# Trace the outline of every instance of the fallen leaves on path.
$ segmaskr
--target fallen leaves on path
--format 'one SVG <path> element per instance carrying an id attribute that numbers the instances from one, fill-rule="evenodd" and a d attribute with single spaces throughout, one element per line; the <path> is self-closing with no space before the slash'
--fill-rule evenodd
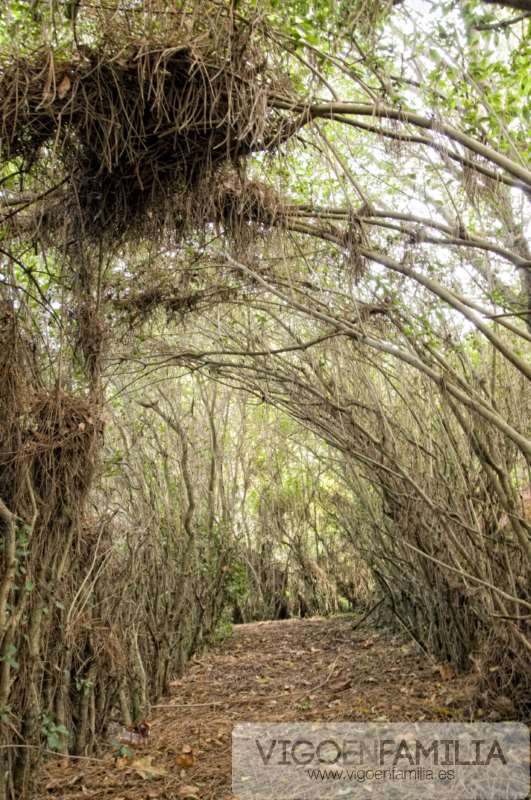
<path id="1" fill-rule="evenodd" d="M 168 775 L 168 770 L 164 767 L 153 764 L 153 756 L 147 755 L 141 757 L 131 758 L 120 758 L 116 759 L 116 765 L 118 769 L 129 769 L 135 771 L 143 780 L 162 777 Z"/>
<path id="2" fill-rule="evenodd" d="M 97 762 L 71 760 L 65 769 L 58 760 L 46 766 L 39 800 L 168 800 L 231 800 L 231 735 L 233 725 L 241 721 L 386 721 L 470 719 L 469 680 L 440 665 L 435 666 L 402 637 L 364 626 L 352 631 L 352 620 L 343 617 L 268 622 L 237 626 L 232 637 L 217 649 L 191 660 L 186 675 L 170 684 L 170 695 L 153 714 L 148 751 L 118 764 L 109 753 Z"/>

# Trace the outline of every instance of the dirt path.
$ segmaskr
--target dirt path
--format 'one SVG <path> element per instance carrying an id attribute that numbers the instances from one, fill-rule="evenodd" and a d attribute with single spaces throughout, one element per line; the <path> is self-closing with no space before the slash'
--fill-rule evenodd
<path id="1" fill-rule="evenodd" d="M 172 685 L 171 694 L 164 703 L 172 706 L 154 709 L 149 744 L 128 761 L 116 758 L 110 750 L 100 761 L 80 760 L 50 764 L 42 776 L 40 797 L 55 800 L 177 800 L 184 798 L 207 800 L 230 800 L 231 730 L 236 721 L 330 720 L 385 721 L 470 719 L 466 679 L 453 677 L 447 670 L 430 663 L 411 643 L 398 636 L 364 627 L 352 632 L 353 621 L 338 617 L 332 620 L 316 619 L 248 624 L 235 628 L 233 636 L 219 648 L 193 660 L 183 678 Z"/>

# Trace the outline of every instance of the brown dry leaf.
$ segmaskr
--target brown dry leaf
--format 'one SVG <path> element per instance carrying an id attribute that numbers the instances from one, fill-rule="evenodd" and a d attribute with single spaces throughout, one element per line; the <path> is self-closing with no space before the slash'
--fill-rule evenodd
<path id="1" fill-rule="evenodd" d="M 175 757 L 175 761 L 177 765 L 182 769 L 189 769 L 194 766 L 195 760 L 193 752 L 183 752 Z"/>
<path id="2" fill-rule="evenodd" d="M 344 679 L 331 684 L 330 688 L 333 693 L 339 693 L 351 688 L 352 684 L 352 679 Z"/>
<path id="3" fill-rule="evenodd" d="M 455 669 L 453 665 L 448 663 L 443 663 L 438 665 L 438 670 L 442 680 L 446 681 L 455 678 L 457 674 Z"/>
<path id="4" fill-rule="evenodd" d="M 122 757 L 117 757 L 115 761 L 115 766 L 119 769 L 126 769 L 130 766 L 131 762 L 129 757 L 125 756 L 120 756 Z"/>
<path id="5" fill-rule="evenodd" d="M 495 710 L 501 713 L 502 717 L 505 717 L 509 719 L 515 714 L 515 709 L 514 705 L 512 701 L 509 697 L 503 695 L 499 695 L 493 703 Z"/>
<path id="6" fill-rule="evenodd" d="M 180 798 L 183 798 L 183 800 L 198 800 L 199 796 L 199 788 L 195 786 L 191 785 L 182 785 L 177 792 L 177 796 Z"/>
<path id="7" fill-rule="evenodd" d="M 443 706 L 436 705 L 432 705 L 429 707 L 430 711 L 443 716 L 452 716 L 452 711 L 449 709 Z"/>
<path id="8" fill-rule="evenodd" d="M 58 85 L 57 92 L 59 99 L 63 99 L 67 95 L 71 88 L 71 81 L 68 75 L 66 73 Z"/>
<path id="9" fill-rule="evenodd" d="M 153 756 L 145 756 L 136 758 L 130 762 L 130 768 L 134 770 L 138 775 L 144 779 L 147 779 L 166 776 L 168 773 L 166 768 L 157 766 L 152 763 Z"/>
<path id="10" fill-rule="evenodd" d="M 82 781 L 83 777 L 83 774 L 78 774 L 69 779 L 65 783 L 64 777 L 60 775 L 59 779 L 53 779 L 48 782 L 45 787 L 47 791 L 51 791 L 59 787 L 64 786 L 72 786 L 77 783 Z M 60 769 L 62 766 L 62 762 L 58 762 L 57 767 Z"/>

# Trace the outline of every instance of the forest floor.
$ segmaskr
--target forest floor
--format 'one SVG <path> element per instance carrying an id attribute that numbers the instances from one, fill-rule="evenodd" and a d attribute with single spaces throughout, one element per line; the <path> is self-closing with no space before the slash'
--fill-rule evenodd
<path id="1" fill-rule="evenodd" d="M 170 696 L 152 712 L 150 741 L 130 758 L 118 758 L 111 743 L 100 760 L 56 759 L 48 763 L 41 774 L 39 800 L 210 800 L 231 800 L 231 729 L 238 721 L 284 721 L 323 720 L 342 721 L 471 720 L 470 681 L 466 676 L 456 677 L 448 666 L 431 663 L 413 642 L 365 624 L 353 631 L 353 619 L 341 617 L 255 623 L 235 627 L 232 636 L 219 646 L 192 660 L 183 678 L 172 683 Z"/>

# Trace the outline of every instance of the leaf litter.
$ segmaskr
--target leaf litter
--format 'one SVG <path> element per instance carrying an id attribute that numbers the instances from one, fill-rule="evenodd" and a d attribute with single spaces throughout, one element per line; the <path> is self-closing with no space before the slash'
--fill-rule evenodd
<path id="1" fill-rule="evenodd" d="M 66 769 L 59 760 L 47 762 L 37 800 L 194 800 L 231 800 L 231 728 L 239 721 L 283 722 L 288 721 L 466 721 L 482 713 L 474 710 L 472 676 L 459 675 L 432 663 L 400 635 L 366 626 L 353 631 L 352 618 L 338 617 L 253 623 L 234 627 L 233 635 L 221 645 L 192 660 L 184 676 L 170 683 L 170 694 L 152 716 L 148 748 L 125 759 L 115 759 L 110 752 L 98 761 L 71 760 Z"/>

